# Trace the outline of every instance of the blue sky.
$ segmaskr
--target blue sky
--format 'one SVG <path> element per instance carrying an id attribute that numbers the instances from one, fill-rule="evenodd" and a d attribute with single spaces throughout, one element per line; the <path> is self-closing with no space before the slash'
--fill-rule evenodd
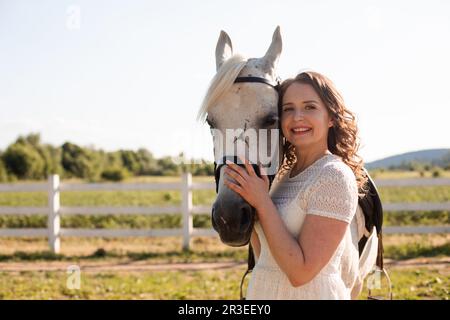
<path id="1" fill-rule="evenodd" d="M 301 69 L 310 68 L 325 74 L 333 80 L 348 104 L 358 117 L 362 148 L 360 154 L 368 161 L 399 153 L 429 148 L 450 148 L 450 104 L 448 100 L 450 68 L 450 1 L 210 1 L 26 1 L 0 0 L 0 150 L 4 148 L 22 134 L 40 131 L 43 141 L 57 145 L 67 141 L 108 150 L 147 148 L 157 156 L 176 155 L 180 152 L 198 158 L 213 159 L 212 140 L 207 126 L 196 121 L 196 114 L 209 82 L 215 72 L 214 50 L 220 31 L 225 30 L 231 37 L 235 51 L 250 57 L 261 57 L 268 47 L 275 27 L 280 24 L 283 41 L 283 50 L 278 69 L 281 78 L 293 76 Z"/>

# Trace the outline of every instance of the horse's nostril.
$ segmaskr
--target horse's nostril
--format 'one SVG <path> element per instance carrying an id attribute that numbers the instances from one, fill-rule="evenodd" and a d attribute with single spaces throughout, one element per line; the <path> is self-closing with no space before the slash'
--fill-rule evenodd
<path id="1" fill-rule="evenodd" d="M 252 210 L 250 206 L 247 205 L 241 208 L 242 212 L 241 217 L 241 226 L 244 227 L 248 226 L 249 222 L 250 224 L 251 214 L 251 210 Z"/>

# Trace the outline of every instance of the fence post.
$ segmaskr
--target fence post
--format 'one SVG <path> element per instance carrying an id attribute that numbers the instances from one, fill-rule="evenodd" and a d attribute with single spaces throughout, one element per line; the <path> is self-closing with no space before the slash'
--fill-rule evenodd
<path id="1" fill-rule="evenodd" d="M 60 253 L 60 217 L 59 213 L 60 207 L 60 193 L 59 188 L 60 180 L 58 175 L 50 175 L 48 179 L 48 207 L 49 205 L 48 221 L 47 225 L 48 229 L 48 239 L 50 250 L 54 253 Z"/>
<path id="2" fill-rule="evenodd" d="M 190 242 L 190 237 L 193 229 L 193 225 L 192 208 L 193 207 L 192 200 L 192 192 L 191 188 L 192 184 L 192 177 L 191 173 L 183 173 L 182 178 L 182 212 L 183 244 L 183 250 L 189 250 Z"/>

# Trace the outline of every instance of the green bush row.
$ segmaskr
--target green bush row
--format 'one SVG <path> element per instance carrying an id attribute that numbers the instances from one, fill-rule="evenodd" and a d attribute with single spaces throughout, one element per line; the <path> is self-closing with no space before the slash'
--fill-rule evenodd
<path id="1" fill-rule="evenodd" d="M 21 136 L 13 143 L 8 146 L 4 152 L 0 152 L 0 182 L 10 182 L 29 179 L 36 180 L 46 179 L 51 174 L 59 174 L 63 179 L 75 177 L 92 181 L 108 180 L 119 181 L 131 176 L 158 175 L 156 176 L 179 175 L 183 172 L 189 171 L 196 175 L 213 175 L 213 164 L 203 160 L 197 161 L 186 159 L 182 153 L 176 158 L 169 157 L 155 158 L 151 152 L 142 148 L 136 151 L 130 150 L 123 150 L 108 152 L 90 147 L 83 147 L 67 142 L 58 147 L 42 143 L 39 134 L 30 134 L 26 136 Z"/>

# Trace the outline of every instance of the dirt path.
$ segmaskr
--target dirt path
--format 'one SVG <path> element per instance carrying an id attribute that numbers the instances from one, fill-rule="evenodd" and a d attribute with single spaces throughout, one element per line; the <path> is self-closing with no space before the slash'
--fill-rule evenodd
<path id="1" fill-rule="evenodd" d="M 91 272 L 95 273 L 102 272 L 134 272 L 157 271 L 177 271 L 214 270 L 238 268 L 246 266 L 244 262 L 223 262 L 201 263 L 150 263 L 147 261 L 107 261 L 85 262 L 56 261 L 46 262 L 4 262 L 0 263 L 0 272 L 42 271 L 66 271 L 69 266 L 74 265 L 78 265 L 83 272 Z M 386 259 L 386 265 L 387 269 L 420 268 L 439 269 L 450 273 L 450 257 L 445 257 L 441 258 L 420 258 L 398 261 Z"/>
<path id="2" fill-rule="evenodd" d="M 394 269 L 415 269 L 419 268 L 436 269 L 442 270 L 446 273 L 450 274 L 450 257 L 439 257 L 437 258 L 419 258 L 404 260 L 396 260 L 386 259 L 385 262 L 387 268 Z"/>
<path id="3" fill-rule="evenodd" d="M 82 262 L 78 263 L 65 261 L 65 262 L 57 261 L 59 262 L 16 262 L 0 263 L 0 272 L 40 271 L 66 271 L 69 266 L 76 265 L 84 272 L 134 272 L 157 271 L 178 271 L 183 270 L 187 271 L 227 269 L 239 267 L 245 265 L 243 262 L 224 262 L 202 263 L 153 263 L 151 264 L 145 261 L 110 262 Z"/>

